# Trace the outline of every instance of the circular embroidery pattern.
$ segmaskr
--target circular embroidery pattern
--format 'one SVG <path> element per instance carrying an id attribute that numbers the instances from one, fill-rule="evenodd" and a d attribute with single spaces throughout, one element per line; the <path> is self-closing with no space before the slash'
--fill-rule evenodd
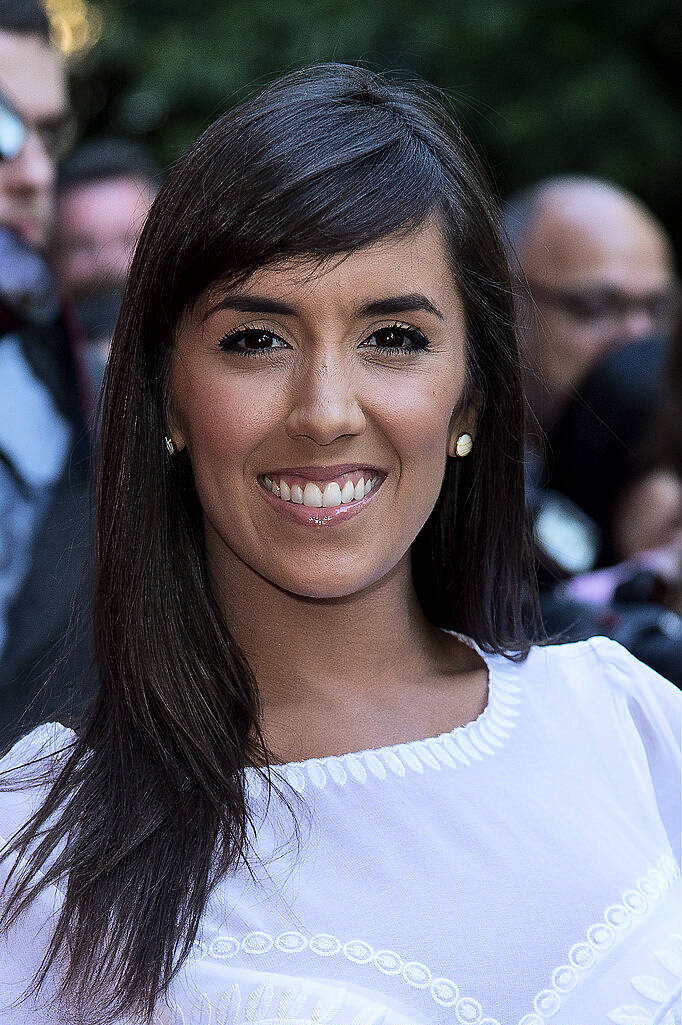
<path id="1" fill-rule="evenodd" d="M 341 949 L 341 943 L 337 938 L 329 934 L 316 934 L 311 938 L 309 946 L 312 952 L 321 956 L 332 956 L 338 953 Z"/>
<path id="2" fill-rule="evenodd" d="M 296 953 L 305 950 L 307 946 L 307 940 L 305 936 L 299 932 L 294 931 L 290 931 L 281 934 L 276 938 L 275 945 L 278 950 L 289 953 Z"/>
<path id="3" fill-rule="evenodd" d="M 400 973 L 403 967 L 403 961 L 401 957 L 393 951 L 387 950 L 382 950 L 377 952 L 374 956 L 373 962 L 376 967 L 385 974 L 391 975 Z"/>
<path id="4" fill-rule="evenodd" d="M 627 928 L 631 921 L 631 913 L 623 904 L 616 904 L 608 907 L 604 916 L 607 923 L 616 930 L 622 930 Z"/>
<path id="5" fill-rule="evenodd" d="M 459 997 L 459 991 L 457 985 L 451 980 L 444 978 L 437 978 L 431 982 L 430 992 L 433 998 L 440 1005 L 446 1007 L 453 1006 L 457 1001 Z"/>
<path id="6" fill-rule="evenodd" d="M 482 1009 L 479 1002 L 469 997 L 464 997 L 457 1002 L 456 1006 L 457 1020 L 464 1025 L 479 1025 L 482 1013 Z"/>
<path id="7" fill-rule="evenodd" d="M 273 946 L 273 940 L 271 936 L 263 932 L 255 931 L 246 935 L 242 942 L 242 949 L 245 953 L 254 954 L 260 954 L 265 953 L 271 950 Z"/>
<path id="8" fill-rule="evenodd" d="M 343 948 L 344 954 L 349 961 L 359 964 L 365 964 L 371 961 L 373 956 L 373 951 L 371 947 L 363 941 L 357 940 L 352 940 L 345 944 Z"/>
<path id="9" fill-rule="evenodd" d="M 639 890 L 631 889 L 625 892 L 622 897 L 622 901 L 631 913 L 638 916 L 643 914 L 647 911 L 648 902 L 645 896 Z"/>
<path id="10" fill-rule="evenodd" d="M 210 945 L 209 951 L 212 956 L 220 960 L 231 958 L 240 950 L 241 946 L 240 942 L 235 938 L 227 936 L 217 936 Z"/>
<path id="11" fill-rule="evenodd" d="M 569 950 L 569 961 L 578 971 L 584 971 L 590 968 L 594 962 L 595 958 L 594 952 L 591 946 L 585 942 L 578 942 Z"/>
<path id="12" fill-rule="evenodd" d="M 537 995 L 534 1002 L 534 1006 L 537 1012 L 542 1016 L 547 1017 L 559 1010 L 561 1002 L 560 998 L 555 990 L 541 990 Z"/>
<path id="13" fill-rule="evenodd" d="M 615 938 L 614 930 L 608 924 L 598 923 L 589 928 L 587 934 L 588 940 L 597 950 L 604 950 L 611 946 Z"/>
<path id="14" fill-rule="evenodd" d="M 518 1025 L 540 1025 L 559 1010 L 562 1002 L 561 994 L 568 992 L 578 984 L 578 973 L 583 973 L 590 969 L 597 960 L 597 955 L 611 947 L 632 925 L 632 918 L 646 913 L 678 879 L 679 871 L 676 862 L 672 861 L 670 855 L 665 855 L 658 859 L 656 867 L 649 869 L 646 874 L 637 878 L 636 887 L 626 890 L 621 897 L 622 903 L 611 904 L 605 909 L 603 921 L 594 924 L 587 930 L 587 942 L 574 943 L 569 952 L 569 964 L 559 966 L 552 975 L 552 989 L 540 990 L 534 1001 L 535 1014 L 531 1013 L 522 1018 Z M 651 980 L 643 975 L 631 980 L 633 987 L 652 1000 L 661 991 L 654 986 L 646 992 L 641 988 L 642 984 L 648 986 Z M 679 975 L 679 968 L 677 959 L 671 973 Z M 628 1019 L 633 1008 L 621 1008 Z M 656 954 L 660 961 L 664 951 L 657 951 Z"/>
<path id="15" fill-rule="evenodd" d="M 560 965 L 554 972 L 552 978 L 552 983 L 555 989 L 563 993 L 569 992 L 577 984 L 578 978 L 575 969 L 569 965 Z"/>
<path id="16" fill-rule="evenodd" d="M 416 988 L 423 988 L 430 985 L 432 979 L 432 975 L 428 967 L 419 962 L 411 961 L 404 965 L 402 971 L 402 975 L 406 982 Z"/>

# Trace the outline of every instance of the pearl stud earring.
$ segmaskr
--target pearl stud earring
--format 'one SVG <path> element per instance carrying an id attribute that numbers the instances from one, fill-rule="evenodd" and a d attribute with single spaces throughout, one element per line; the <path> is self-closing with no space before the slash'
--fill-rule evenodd
<path id="1" fill-rule="evenodd" d="M 465 457 L 471 452 L 473 445 L 473 439 L 469 433 L 464 433 L 457 437 L 456 448 L 456 453 L 457 457 Z"/>
<path id="2" fill-rule="evenodd" d="M 176 453 L 176 448 L 174 443 L 172 439 L 168 436 L 164 436 L 164 441 L 168 454 L 172 456 Z"/>

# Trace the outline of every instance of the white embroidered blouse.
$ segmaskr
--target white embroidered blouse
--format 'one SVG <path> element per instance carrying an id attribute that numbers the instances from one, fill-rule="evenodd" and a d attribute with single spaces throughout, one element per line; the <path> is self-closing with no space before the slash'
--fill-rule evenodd
<path id="1" fill-rule="evenodd" d="M 680 692 L 609 639 L 586 642 L 534 649 L 523 664 L 488 655 L 489 695 L 487 707 L 475 721 L 441 736 L 374 750 L 289 764 L 272 770 L 290 785 L 301 838 L 297 847 L 291 815 L 276 798 L 268 803 L 257 773 L 249 769 L 248 792 L 255 819 L 253 877 L 240 869 L 221 882 L 207 906 L 196 947 L 157 1013 L 157 1025 L 553 1025 L 679 1025 L 681 1020 L 680 829 Z M 58 889 L 46 892 L 0 946 L 0 1009 L 17 997 L 42 958 L 51 915 L 62 901 Z M 40 727 L 18 744 L 0 766 L 22 762 L 47 745 L 60 746 L 71 734 L 55 724 Z M 37 795 L 0 794 L 0 833 L 5 840 L 20 826 Z M 45 1025 L 59 1019 L 30 1001 L 0 1015 L 2 1025 Z"/>

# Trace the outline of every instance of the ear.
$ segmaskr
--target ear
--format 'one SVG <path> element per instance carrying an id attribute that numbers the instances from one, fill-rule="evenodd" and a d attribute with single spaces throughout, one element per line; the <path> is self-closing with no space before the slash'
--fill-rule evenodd
<path id="1" fill-rule="evenodd" d="M 173 406 L 172 401 L 169 401 L 166 409 L 166 435 L 172 442 L 176 452 L 182 451 L 186 446 L 186 441 L 184 433 L 181 426 L 180 420 Z"/>
<path id="2" fill-rule="evenodd" d="M 181 451 L 187 446 L 183 435 L 178 429 L 169 425 L 167 436 L 171 441 L 174 447 L 176 453 Z"/>
<path id="3" fill-rule="evenodd" d="M 468 435 L 473 443 L 475 439 L 479 413 L 482 405 L 482 397 L 480 392 L 476 391 L 468 405 L 454 416 L 451 421 L 449 430 L 447 451 L 449 458 L 462 458 L 468 451 L 458 453 L 457 448 L 458 441 L 464 435 Z"/>

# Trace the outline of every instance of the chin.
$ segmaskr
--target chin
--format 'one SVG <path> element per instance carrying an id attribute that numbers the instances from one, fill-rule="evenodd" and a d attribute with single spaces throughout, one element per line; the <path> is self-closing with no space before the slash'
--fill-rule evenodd
<path id="1" fill-rule="evenodd" d="M 270 576 L 271 582 L 281 589 L 295 596 L 320 601 L 342 599 L 362 592 L 384 577 L 388 571 L 381 568 L 372 573 L 357 574 L 357 567 L 352 571 L 337 567 L 320 566 L 316 573 L 314 567 L 307 567 L 305 574 L 296 574 L 286 573 Z"/>

